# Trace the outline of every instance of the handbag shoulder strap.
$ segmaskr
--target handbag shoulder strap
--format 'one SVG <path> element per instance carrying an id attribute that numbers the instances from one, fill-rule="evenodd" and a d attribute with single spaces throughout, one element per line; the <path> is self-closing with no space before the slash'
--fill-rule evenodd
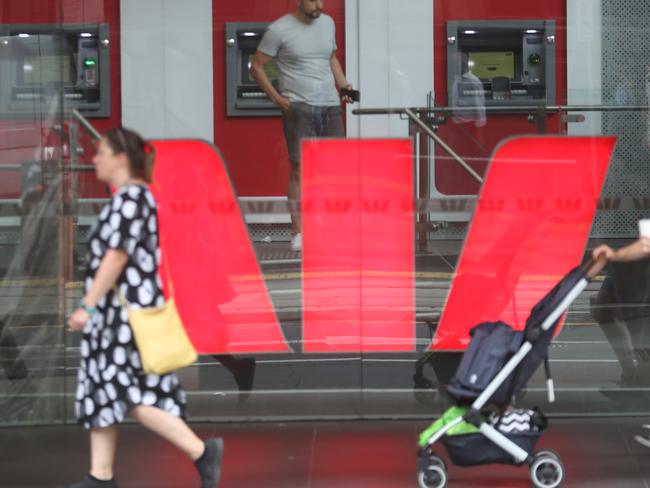
<path id="1" fill-rule="evenodd" d="M 121 292 L 117 284 L 113 286 L 113 290 L 114 292 L 117 296 L 121 304 L 124 308 L 128 308 L 129 304 L 126 298 Z"/>

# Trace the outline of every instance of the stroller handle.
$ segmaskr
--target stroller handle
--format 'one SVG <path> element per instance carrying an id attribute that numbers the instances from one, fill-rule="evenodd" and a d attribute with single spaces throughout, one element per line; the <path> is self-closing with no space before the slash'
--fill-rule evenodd
<path id="1" fill-rule="evenodd" d="M 588 280 L 592 280 L 600 273 L 607 263 L 607 259 L 604 253 L 594 258 L 590 258 L 588 262 L 584 266 L 586 276 Z"/>

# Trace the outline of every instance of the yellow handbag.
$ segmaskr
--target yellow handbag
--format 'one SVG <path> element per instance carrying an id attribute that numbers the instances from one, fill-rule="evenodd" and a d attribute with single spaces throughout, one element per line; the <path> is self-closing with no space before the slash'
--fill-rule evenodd
<path id="1" fill-rule="evenodd" d="M 147 373 L 164 374 L 190 365 L 198 358 L 197 353 L 188 337 L 175 304 L 173 296 L 165 302 L 162 306 L 156 307 L 134 308 L 130 306 L 116 286 L 115 291 L 126 310 L 135 341 L 140 355 L 143 370 Z"/>

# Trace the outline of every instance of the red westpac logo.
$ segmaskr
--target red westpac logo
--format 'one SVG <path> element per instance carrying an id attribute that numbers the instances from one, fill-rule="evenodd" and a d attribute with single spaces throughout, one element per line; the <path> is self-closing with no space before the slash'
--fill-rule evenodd
<path id="1" fill-rule="evenodd" d="M 303 211 L 302 304 L 302 347 L 305 352 L 387 352 L 412 351 L 415 347 L 415 275 L 412 146 L 410 140 L 322 140 L 303 143 L 302 207 Z M 503 319 L 520 327 L 535 301 L 553 286 L 555 280 L 580 260 L 614 143 L 614 138 L 532 137 L 512 140 L 497 149 L 456 268 L 456 274 L 433 345 L 441 349 L 463 349 L 469 328 L 479 321 Z M 156 144 L 157 160 L 154 191 L 158 200 L 163 261 L 169 263 L 176 301 L 192 341 L 201 353 L 249 353 L 288 352 L 292 350 L 281 328 L 249 238 L 223 159 L 211 145 L 197 141 L 160 141 Z M 573 201 L 594 202 L 561 206 L 544 202 L 566 201 L 567 194 Z M 521 205 L 522 200 L 538 202 L 533 205 Z"/>

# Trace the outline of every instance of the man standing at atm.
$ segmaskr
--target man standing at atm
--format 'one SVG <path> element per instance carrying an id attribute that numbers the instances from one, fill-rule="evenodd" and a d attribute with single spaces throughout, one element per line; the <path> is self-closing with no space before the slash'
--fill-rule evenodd
<path id="1" fill-rule="evenodd" d="M 250 69 L 251 74 L 272 101 L 281 109 L 284 131 L 291 166 L 288 187 L 288 198 L 293 204 L 291 213 L 292 227 L 291 249 L 295 251 L 302 250 L 301 218 L 297 203 L 300 199 L 300 146 L 302 138 L 319 137 L 345 137 L 342 118 L 341 100 L 349 104 L 353 98 L 344 91 L 352 89 L 336 56 L 335 25 L 331 17 L 322 13 L 324 0 L 296 0 L 297 6 L 295 11 L 282 17 L 271 24 L 260 42 Z M 274 87 L 265 71 L 265 66 L 273 60 L 277 61 L 279 90 Z M 341 96 L 336 88 L 341 89 Z"/>

